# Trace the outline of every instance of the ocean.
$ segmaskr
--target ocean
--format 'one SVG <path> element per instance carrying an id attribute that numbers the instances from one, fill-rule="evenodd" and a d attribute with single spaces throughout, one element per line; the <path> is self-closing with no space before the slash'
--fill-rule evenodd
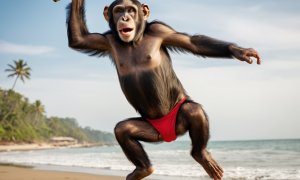
<path id="1" fill-rule="evenodd" d="M 225 170 L 224 179 L 248 179 L 261 180 L 259 179 L 285 180 L 300 179 L 300 139 L 292 140 L 266 140 L 244 141 L 210 141 L 207 149 Z M 126 158 L 119 146 L 113 147 L 74 148 L 67 148 L 48 150 L 20 152 L 6 152 L 0 153 L 0 162 L 32 165 L 36 165 L 37 169 L 48 170 L 56 170 L 67 171 L 82 172 L 107 175 L 110 172 L 115 172 L 109 175 L 120 172 L 119 176 L 124 176 L 135 168 Z M 189 141 L 176 141 L 171 143 L 151 144 L 143 143 L 155 170 L 153 178 L 158 179 L 208 179 L 209 177 L 200 165 L 194 161 L 190 154 L 190 150 L 191 146 Z"/>

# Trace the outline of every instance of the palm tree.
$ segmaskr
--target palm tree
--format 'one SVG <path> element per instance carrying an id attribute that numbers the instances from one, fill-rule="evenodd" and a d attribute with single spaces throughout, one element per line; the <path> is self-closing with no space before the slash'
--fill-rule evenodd
<path id="1" fill-rule="evenodd" d="M 14 87 L 18 78 L 21 77 L 21 80 L 25 83 L 24 79 L 24 75 L 27 79 L 30 79 L 30 75 L 31 75 L 29 71 L 33 70 L 29 67 L 25 68 L 26 65 L 27 67 L 27 63 L 25 62 L 24 64 L 23 60 L 20 59 L 17 63 L 17 61 L 14 61 L 15 65 L 15 67 L 9 64 L 7 65 L 12 69 L 7 69 L 4 71 L 9 71 L 13 72 L 12 74 L 8 75 L 8 77 L 12 77 L 16 75 L 17 75 L 17 77 L 13 86 L 12 89 L 12 91 Z"/>
<path id="2" fill-rule="evenodd" d="M 34 106 L 34 108 L 31 112 L 35 114 L 35 115 L 34 121 L 35 127 L 37 126 L 39 122 L 38 123 L 38 118 L 44 113 L 46 112 L 44 106 L 44 104 L 43 106 L 40 100 L 35 100 L 37 101 L 33 104 Z"/>
<path id="3" fill-rule="evenodd" d="M 48 120 L 47 124 L 50 128 L 54 130 L 58 130 L 60 125 L 60 119 L 56 117 L 52 117 Z"/>

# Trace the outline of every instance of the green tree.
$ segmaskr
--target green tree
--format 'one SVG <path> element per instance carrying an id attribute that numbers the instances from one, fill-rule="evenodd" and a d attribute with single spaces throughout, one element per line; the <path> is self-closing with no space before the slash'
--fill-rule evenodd
<path id="1" fill-rule="evenodd" d="M 22 101 L 23 96 L 19 94 L 14 92 L 13 90 L 9 90 L 10 96 L 10 98 L 8 99 L 6 99 L 6 104 L 8 109 L 9 107 L 9 110 L 4 116 L 0 122 L 1 123 L 5 121 L 7 117 L 13 113 L 13 112 Z M 3 109 L 5 109 L 4 107 Z"/>
<path id="2" fill-rule="evenodd" d="M 24 75 L 27 79 L 30 79 L 30 75 L 31 75 L 29 71 L 33 70 L 29 67 L 25 67 L 27 66 L 27 63 L 20 59 L 17 63 L 17 61 L 14 61 L 15 65 L 15 67 L 9 64 L 7 65 L 12 69 L 7 69 L 4 71 L 14 72 L 11 74 L 7 76 L 10 77 L 15 77 L 13 76 L 17 75 L 17 77 L 13 86 L 12 89 L 12 91 L 14 87 L 18 78 L 20 77 L 23 82 L 24 83 L 25 83 L 24 79 Z"/>
<path id="3" fill-rule="evenodd" d="M 40 100 L 35 100 L 37 101 L 33 104 L 34 108 L 31 112 L 31 113 L 35 114 L 34 122 L 35 128 L 39 123 L 39 119 L 42 114 L 46 112 L 45 109 L 44 104 L 43 106 Z"/>
<path id="4" fill-rule="evenodd" d="M 7 91 L 0 88 L 0 141 L 30 142 L 37 141 L 48 141 L 54 136 L 59 136 L 72 137 L 76 139 L 80 142 L 84 142 L 97 143 L 101 142 L 106 143 L 111 143 L 116 142 L 114 135 L 112 133 L 108 133 L 93 129 L 89 127 L 83 128 L 79 125 L 76 119 L 72 118 L 66 118 L 52 117 L 48 118 L 42 113 L 45 113 L 45 108 L 43 104 L 38 100 L 33 103 L 29 103 L 29 99 L 11 89 Z"/>

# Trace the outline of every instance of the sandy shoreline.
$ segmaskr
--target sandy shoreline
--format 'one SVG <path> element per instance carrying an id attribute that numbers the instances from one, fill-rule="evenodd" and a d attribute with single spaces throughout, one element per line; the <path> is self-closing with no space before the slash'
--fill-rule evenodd
<path id="1" fill-rule="evenodd" d="M 41 150 L 52 149 L 57 148 L 52 145 L 48 144 L 25 144 L 23 145 L 0 145 L 0 152 L 11 151 L 22 151 L 37 150 Z"/>
<path id="2" fill-rule="evenodd" d="M 55 149 L 63 147 L 74 148 L 92 147 L 99 146 L 106 146 L 106 144 L 98 144 L 100 143 L 94 144 L 84 144 L 66 145 L 62 144 L 62 145 L 42 143 L 38 144 L 37 143 L 35 144 L 22 144 L 4 145 L 0 145 L 0 152 L 18 151 L 22 151 L 39 150 L 44 150 Z M 112 144 L 107 144 L 108 146 Z"/>
<path id="3" fill-rule="evenodd" d="M 124 177 L 102 176 L 96 175 L 87 174 L 79 173 L 58 172 L 54 171 L 41 171 L 22 168 L 0 166 L 0 180 L 88 180 L 86 179 L 93 180 L 123 180 L 126 178 Z"/>
<path id="4" fill-rule="evenodd" d="M 99 180 L 121 180 L 121 179 L 125 180 L 130 171 L 120 171 L 103 169 L 91 168 L 74 167 L 46 165 L 23 164 L 1 163 L 0 161 L 0 180 L 59 180 L 68 180 L 66 179 L 75 180 L 80 180 L 85 179 L 94 180 L 94 176 Z M 145 178 L 145 180 L 198 180 L 198 178 L 180 177 L 167 176 L 153 175 L 153 174 Z M 19 176 L 20 172 L 24 174 L 24 176 Z M 208 179 L 201 179 L 204 180 L 210 180 Z M 46 175 L 48 177 L 42 177 Z M 77 176 L 80 174 L 82 176 Z"/>

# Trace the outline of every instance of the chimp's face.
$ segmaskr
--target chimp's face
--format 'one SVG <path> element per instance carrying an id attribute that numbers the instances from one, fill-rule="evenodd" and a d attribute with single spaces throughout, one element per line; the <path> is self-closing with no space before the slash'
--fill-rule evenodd
<path id="1" fill-rule="evenodd" d="M 124 0 L 122 1 L 114 1 L 110 7 L 108 6 L 105 7 L 104 12 L 105 19 L 109 22 L 110 27 L 114 35 L 121 39 L 122 41 L 126 42 L 130 42 L 138 40 L 143 33 L 145 29 L 145 25 L 150 13 L 148 6 L 144 4 L 142 6 L 138 1 Z"/>

